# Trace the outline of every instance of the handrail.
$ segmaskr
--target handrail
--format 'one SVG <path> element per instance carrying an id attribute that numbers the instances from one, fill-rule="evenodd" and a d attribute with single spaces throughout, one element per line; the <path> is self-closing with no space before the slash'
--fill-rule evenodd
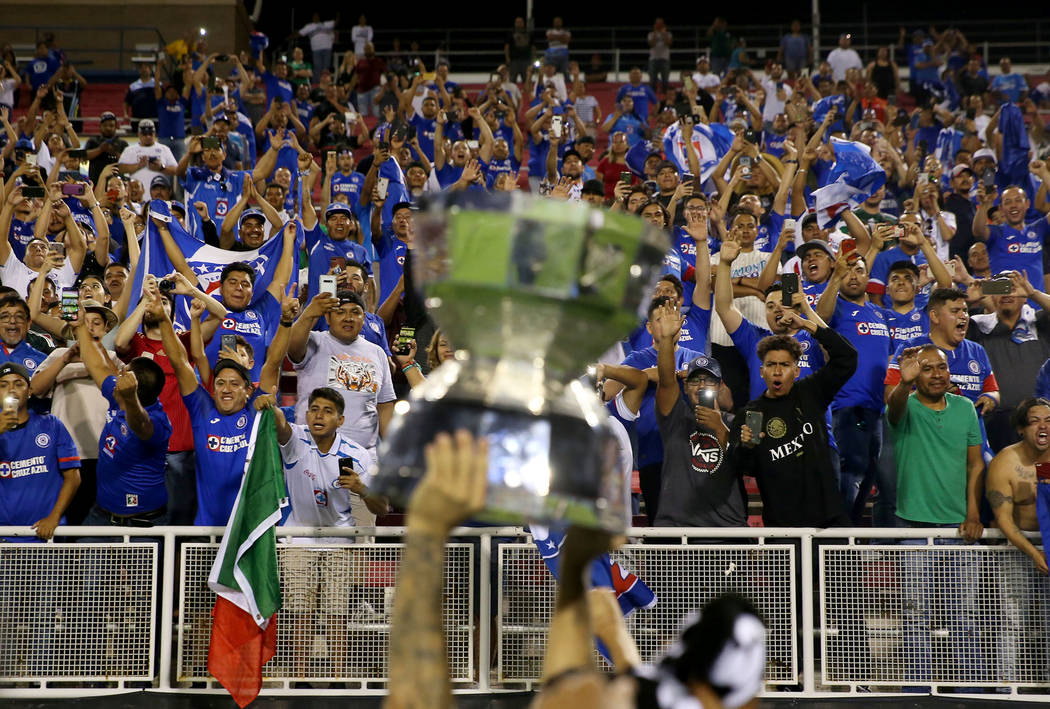
<path id="1" fill-rule="evenodd" d="M 124 70 L 124 55 L 136 52 L 134 46 L 126 47 L 125 32 L 143 32 L 155 34 L 157 40 L 158 52 L 162 55 L 167 42 L 158 27 L 146 25 L 98 25 L 94 26 L 72 25 L 4 25 L 0 28 L 5 32 L 26 30 L 34 32 L 34 43 L 39 40 L 44 32 L 65 33 L 76 33 L 119 32 L 119 41 L 116 48 L 102 43 L 89 46 L 72 46 L 65 44 L 59 48 L 68 55 L 77 53 L 118 54 L 116 71 Z M 76 60 L 70 63 L 77 64 Z"/>

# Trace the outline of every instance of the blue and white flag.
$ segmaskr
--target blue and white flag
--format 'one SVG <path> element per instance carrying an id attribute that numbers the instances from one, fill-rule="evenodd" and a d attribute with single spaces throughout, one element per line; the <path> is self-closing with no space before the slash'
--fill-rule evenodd
<path id="1" fill-rule="evenodd" d="M 622 612 L 626 617 L 636 610 L 653 608 L 658 602 L 657 596 L 645 583 L 634 574 L 624 568 L 607 553 L 603 553 L 591 562 L 591 577 L 592 587 L 601 587 L 610 588 L 614 591 Z M 530 524 L 529 530 L 544 562 L 557 581 L 560 571 L 559 554 L 565 533 Z M 607 660 L 611 660 L 606 650 L 599 641 L 598 649 Z"/>
<path id="2" fill-rule="evenodd" d="M 378 173 L 378 178 L 388 178 L 387 195 L 383 207 L 381 223 L 385 225 L 392 223 L 392 211 L 394 206 L 399 203 L 412 201 L 411 196 L 405 184 L 405 176 L 397 161 L 392 158 L 381 164 Z"/>
<path id="3" fill-rule="evenodd" d="M 823 122 L 826 115 L 833 105 L 836 107 L 836 117 L 829 130 L 829 133 L 836 129 L 841 130 L 841 122 L 845 114 L 848 107 L 846 97 L 840 94 L 836 94 L 822 98 L 813 104 L 813 119 L 818 125 Z"/>
<path id="4" fill-rule="evenodd" d="M 727 126 L 718 123 L 710 124 L 697 123 L 693 125 L 692 144 L 697 151 L 701 173 L 698 177 L 701 183 L 709 179 L 715 168 L 725 154 L 729 152 L 734 136 Z M 674 122 L 663 133 L 663 151 L 667 160 L 674 164 L 680 174 L 690 171 L 680 122 Z"/>
<path id="5" fill-rule="evenodd" d="M 870 156 L 870 148 L 865 144 L 832 138 L 831 142 L 835 157 L 835 161 L 828 173 L 824 184 L 813 193 L 818 224 L 822 228 L 826 228 L 836 220 L 842 212 L 849 208 L 858 206 L 885 184 L 886 178 L 885 170 Z"/>
<path id="6" fill-rule="evenodd" d="M 176 219 L 170 217 L 169 203 L 154 199 L 150 204 L 150 212 L 166 222 L 173 240 L 184 256 L 187 263 L 197 276 L 199 288 L 209 293 L 218 289 L 222 269 L 230 263 L 245 262 L 255 270 L 256 278 L 253 287 L 254 300 L 258 299 L 265 294 L 274 276 L 281 256 L 283 243 L 283 229 L 274 231 L 273 236 L 258 249 L 251 251 L 231 251 L 210 246 L 190 235 Z M 163 241 L 152 219 L 147 219 L 146 231 L 142 239 L 140 255 L 129 306 L 129 312 L 136 306 L 141 296 L 143 279 L 150 273 L 160 280 L 176 270 L 165 250 Z M 189 330 L 189 312 L 187 298 L 179 296 L 176 300 L 175 324 L 177 329 Z M 293 253 L 293 259 L 301 252 L 304 235 L 301 224 L 297 224 L 297 238 Z M 292 269 L 289 290 L 295 293 L 298 270 L 296 261 Z"/>

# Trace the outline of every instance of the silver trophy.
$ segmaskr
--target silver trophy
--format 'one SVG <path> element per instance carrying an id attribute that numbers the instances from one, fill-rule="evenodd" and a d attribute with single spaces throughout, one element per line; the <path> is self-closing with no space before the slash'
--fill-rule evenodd
<path id="1" fill-rule="evenodd" d="M 456 358 L 441 365 L 398 408 L 379 450 L 379 471 L 372 488 L 403 504 L 425 470 L 423 448 L 438 432 L 465 429 L 489 441 L 489 479 L 486 508 L 479 521 L 518 524 L 526 522 L 576 524 L 621 532 L 628 524 L 627 486 L 618 467 L 616 446 L 606 412 L 593 390 L 579 381 L 587 366 L 644 319 L 647 297 L 660 274 L 667 237 L 632 215 L 595 210 L 584 204 L 532 197 L 521 193 L 486 193 L 471 190 L 439 196 L 417 215 L 413 272 L 433 318 L 459 350 Z"/>

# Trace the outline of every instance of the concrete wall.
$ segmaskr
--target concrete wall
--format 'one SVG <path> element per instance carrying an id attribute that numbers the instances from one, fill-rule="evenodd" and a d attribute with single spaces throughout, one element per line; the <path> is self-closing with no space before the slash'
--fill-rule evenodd
<path id="1" fill-rule="evenodd" d="M 32 44 L 43 31 L 54 31 L 57 43 L 77 67 L 92 71 L 133 71 L 135 67 L 131 61 L 136 44 L 159 42 L 156 32 L 149 30 L 119 30 L 128 27 L 157 28 L 167 44 L 180 38 L 190 39 L 199 36 L 199 27 L 208 29 L 209 52 L 228 53 L 247 48 L 251 25 L 241 0 L 70 0 L 0 0 L 0 44 Z"/>

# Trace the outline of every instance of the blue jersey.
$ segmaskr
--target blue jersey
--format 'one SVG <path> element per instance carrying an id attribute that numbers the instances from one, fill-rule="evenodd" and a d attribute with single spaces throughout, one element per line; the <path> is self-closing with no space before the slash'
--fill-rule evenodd
<path id="1" fill-rule="evenodd" d="M 27 246 L 34 236 L 35 220 L 25 222 L 13 217 L 12 216 L 8 240 L 15 255 L 19 260 L 24 260 L 25 252 Z M 19 294 L 27 296 L 29 294 Z M 120 220 L 114 220 L 116 223 Z"/>
<path id="2" fill-rule="evenodd" d="M 965 339 L 952 350 L 942 350 L 947 357 L 951 382 L 958 387 L 958 394 L 974 402 L 984 393 L 997 392 L 999 388 L 985 349 L 978 343 Z M 884 383 L 887 386 L 896 386 L 900 381 L 899 358 L 904 349 L 933 343 L 927 334 L 901 343 L 897 347 L 890 362 Z"/>
<path id="3" fill-rule="evenodd" d="M 254 355 L 254 366 L 251 371 L 252 381 L 258 381 L 265 358 L 268 343 L 273 339 L 281 317 L 281 306 L 271 293 L 266 292 L 242 311 L 229 311 L 221 321 L 214 335 L 205 348 L 205 355 L 213 367 L 218 359 L 222 335 L 227 334 L 241 335 L 252 348 Z M 222 301 L 221 296 L 215 295 L 217 300 Z"/>
<path id="4" fill-rule="evenodd" d="M 930 327 L 928 314 L 925 309 L 929 297 L 925 295 L 918 295 L 915 300 L 911 309 L 905 313 L 899 313 L 891 307 L 885 307 L 881 308 L 889 329 L 893 347 L 896 348 L 900 343 L 928 334 Z"/>
<path id="5" fill-rule="evenodd" d="M 787 138 L 787 133 L 780 134 L 770 131 L 763 131 L 763 138 L 764 152 L 768 153 L 779 159 L 783 155 L 784 151 L 783 145 Z"/>
<path id="6" fill-rule="evenodd" d="M 309 253 L 308 299 L 312 299 L 319 291 L 319 277 L 323 274 L 327 274 L 331 268 L 331 262 L 332 258 L 358 261 L 366 267 L 368 274 L 371 274 L 371 262 L 364 247 L 351 239 L 347 238 L 340 240 L 333 239 L 325 233 L 319 225 L 308 233 L 314 244 Z"/>
<path id="7" fill-rule="evenodd" d="M 266 176 L 267 181 L 271 180 L 277 169 L 283 167 L 289 170 L 292 178 L 288 192 L 285 199 L 285 208 L 290 209 L 294 206 L 298 193 L 298 153 L 294 147 L 283 145 L 279 148 L 273 172 Z M 277 130 L 266 130 L 262 147 L 263 154 L 268 151 L 273 140 L 280 143 L 294 135 L 294 131 L 286 129 L 279 135 Z"/>
<path id="8" fill-rule="evenodd" d="M 778 239 L 782 229 L 784 218 L 782 214 L 771 210 L 759 223 L 757 235 L 754 245 L 755 250 L 766 252 L 772 252 Z"/>
<path id="9" fill-rule="evenodd" d="M 897 246 L 878 253 L 871 266 L 867 292 L 880 295 L 884 293 L 888 280 L 891 266 L 898 261 L 908 261 L 918 266 L 926 264 L 927 260 L 921 251 L 911 254 L 906 253 L 901 247 Z"/>
<path id="10" fill-rule="evenodd" d="M 282 79 L 267 70 L 261 75 L 266 88 L 267 100 L 267 105 L 268 109 L 274 99 L 279 97 L 286 103 L 291 103 L 294 94 L 294 90 L 292 85 L 288 79 Z"/>
<path id="11" fill-rule="evenodd" d="M 190 119 L 191 128 L 197 128 L 206 129 L 205 120 L 205 107 L 206 93 L 202 91 L 198 92 L 196 88 L 192 88 L 190 95 Z"/>
<path id="12" fill-rule="evenodd" d="M 185 112 L 190 103 L 184 98 L 180 96 L 173 101 L 163 98 L 158 101 L 158 113 L 157 134 L 158 138 L 171 138 L 182 139 L 186 137 L 185 126 Z"/>
<path id="13" fill-rule="evenodd" d="M 679 346 L 706 353 L 709 349 L 708 336 L 711 318 L 711 310 L 697 307 L 692 307 L 685 315 L 685 321 L 682 326 L 679 338 Z M 642 350 L 652 347 L 653 343 L 651 336 L 643 323 L 634 333 L 629 336 L 627 344 L 631 352 Z"/>
<path id="14" fill-rule="evenodd" d="M 407 249 L 406 243 L 396 236 L 391 226 L 384 226 L 380 237 L 374 244 L 379 260 L 379 281 L 380 296 L 378 302 L 382 304 L 394 289 L 403 272 Z"/>
<path id="15" fill-rule="evenodd" d="M 330 175 L 330 195 L 333 203 L 337 194 L 344 194 L 348 199 L 348 204 L 355 213 L 361 208 L 360 199 L 360 193 L 365 177 L 360 172 L 352 171 L 349 175 L 338 171 Z"/>
<path id="16" fill-rule="evenodd" d="M 198 507 L 194 525 L 225 526 L 237 497 L 245 467 L 245 463 L 255 412 L 252 399 L 243 408 L 227 415 L 220 414 L 213 399 L 201 385 L 195 391 L 182 397 L 190 416 L 194 440 Z"/>
<path id="17" fill-rule="evenodd" d="M 485 169 L 486 179 L 486 185 L 489 189 L 493 189 L 496 180 L 500 174 L 509 174 L 515 182 L 520 168 L 520 161 L 516 160 L 513 156 L 509 156 L 501 160 L 494 158 L 490 160 Z"/>
<path id="18" fill-rule="evenodd" d="M 1050 225 L 1044 217 L 1034 222 L 1027 224 L 1021 230 L 1005 225 L 991 225 L 987 226 L 989 235 L 986 243 L 990 267 L 993 274 L 1008 270 L 1015 270 L 1025 274 L 1032 285 L 1040 290 L 1043 284 L 1042 253 L 1044 241 L 1050 233 Z"/>
<path id="19" fill-rule="evenodd" d="M 659 463 L 663 460 L 663 448 L 655 412 L 655 403 L 656 385 L 650 382 L 639 410 L 639 416 L 635 424 L 638 445 L 637 460 L 638 465 L 642 466 Z M 643 370 L 657 365 L 657 354 L 655 348 L 651 347 L 633 352 L 625 358 L 621 364 Z M 688 361 L 703 353 L 679 347 L 675 351 L 676 370 L 682 370 Z"/>
<path id="20" fill-rule="evenodd" d="M 238 114 L 238 123 L 235 132 L 241 136 L 247 149 L 247 154 L 250 165 L 254 166 L 257 161 L 255 132 L 248 118 L 242 114 Z"/>
<path id="21" fill-rule="evenodd" d="M 34 57 L 28 66 L 26 72 L 29 77 L 29 82 L 34 93 L 41 86 L 47 83 L 50 79 L 58 70 L 60 66 L 60 61 L 53 55 L 49 53 L 48 57 L 40 58 Z"/>
<path id="22" fill-rule="evenodd" d="M 153 427 L 153 433 L 149 440 L 142 440 L 130 429 L 125 412 L 120 408 L 114 395 L 116 376 L 108 376 L 100 388 L 110 407 L 107 416 L 107 422 L 101 434 L 97 467 L 97 505 L 106 511 L 120 516 L 152 512 L 166 507 L 168 497 L 165 482 L 166 456 L 172 428 L 161 402 L 155 402 L 145 409 Z"/>
<path id="23" fill-rule="evenodd" d="M 609 145 L 611 145 L 612 135 L 617 132 L 622 132 L 626 134 L 628 145 L 631 147 L 645 140 L 645 135 L 646 123 L 635 115 L 621 115 L 613 124 L 609 130 Z M 610 114 L 611 117 L 616 114 Z"/>
<path id="24" fill-rule="evenodd" d="M 810 305 L 815 309 L 817 304 L 827 287 L 828 280 L 817 283 L 813 283 L 806 281 L 804 277 L 800 280 L 803 293 Z"/>
<path id="25" fill-rule="evenodd" d="M 57 500 L 64 481 L 63 471 L 80 467 L 80 460 L 74 443 L 64 424 L 56 416 L 40 415 L 30 411 L 28 422 L 0 435 L 0 526 L 30 526 L 50 514 Z"/>
<path id="26" fill-rule="evenodd" d="M 427 118 L 416 112 L 408 122 L 416 129 L 416 133 L 420 148 L 432 163 L 434 159 L 434 143 L 436 127 L 436 120 Z"/>
<path id="27" fill-rule="evenodd" d="M 295 104 L 296 115 L 299 120 L 304 126 L 309 127 L 312 118 L 314 114 L 314 108 L 308 101 L 302 102 L 297 101 Z"/>
<path id="28" fill-rule="evenodd" d="M 854 374 L 839 391 L 831 405 L 831 411 L 848 407 L 860 407 L 881 412 L 884 407 L 884 383 L 889 358 L 892 353 L 891 338 L 882 309 L 869 302 L 858 304 L 851 303 L 840 296 L 837 300 L 835 311 L 829 325 L 852 344 L 858 353 L 858 365 Z"/>
<path id="29" fill-rule="evenodd" d="M 441 189 L 446 189 L 458 181 L 462 175 L 464 167 L 462 166 L 458 167 L 447 161 L 440 169 L 435 168 L 435 176 Z"/>
<path id="30" fill-rule="evenodd" d="M 5 344 L 0 341 L 0 364 L 12 362 L 22 365 L 29 371 L 31 375 L 35 372 L 38 366 L 46 359 L 46 355 L 29 345 L 27 340 L 23 340 L 14 348 L 10 348 Z"/>
<path id="31" fill-rule="evenodd" d="M 631 84 L 627 84 L 620 87 L 616 95 L 616 100 L 618 103 L 622 100 L 624 96 L 631 96 L 634 102 L 634 111 L 643 121 L 647 121 L 648 117 L 650 104 L 656 106 L 659 102 L 658 98 L 651 87 L 646 84 L 641 84 L 637 86 Z"/>
<path id="32" fill-rule="evenodd" d="M 772 332 L 757 326 L 743 318 L 741 324 L 730 336 L 736 349 L 743 357 L 747 363 L 750 376 L 750 399 L 757 399 L 765 392 L 766 386 L 761 374 L 761 364 L 757 352 L 758 343 L 765 337 L 771 336 Z M 818 343 L 807 330 L 800 330 L 793 336 L 801 345 L 802 355 L 798 362 L 800 378 L 810 375 L 824 365 L 824 355 Z"/>
<path id="33" fill-rule="evenodd" d="M 201 201 L 208 205 L 208 210 L 215 225 L 217 233 L 221 232 L 223 221 L 230 208 L 238 201 L 241 196 L 245 179 L 251 179 L 247 171 L 231 171 L 221 167 L 216 173 L 205 167 L 189 167 L 181 182 L 186 193 L 187 214 L 197 214 L 195 209 L 190 209 L 194 202 Z"/>

